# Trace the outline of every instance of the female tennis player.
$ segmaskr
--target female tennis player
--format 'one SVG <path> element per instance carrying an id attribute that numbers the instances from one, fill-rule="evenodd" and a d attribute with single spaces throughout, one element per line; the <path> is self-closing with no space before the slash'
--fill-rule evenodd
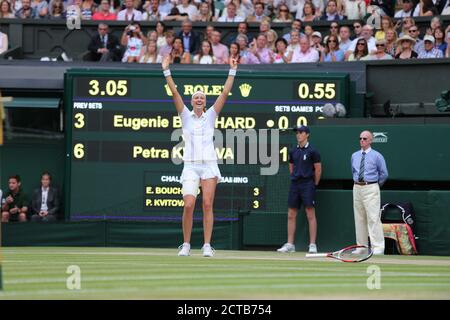
<path id="1" fill-rule="evenodd" d="M 166 56 L 163 60 L 162 67 L 166 81 L 173 95 L 174 104 L 181 119 L 185 146 L 183 158 L 184 166 L 181 178 L 184 205 L 182 223 L 184 242 L 179 248 L 178 256 L 190 256 L 190 243 L 193 224 L 193 213 L 199 186 L 201 185 L 203 201 L 202 205 L 203 209 L 204 244 L 202 248 L 204 258 L 214 256 L 214 249 L 210 246 L 214 221 L 213 210 L 213 205 L 216 187 L 217 183 L 222 179 L 217 162 L 217 157 L 214 147 L 213 140 L 215 121 L 221 111 L 232 88 L 237 69 L 237 63 L 235 59 L 230 60 L 230 70 L 222 92 L 212 107 L 206 110 L 206 96 L 202 91 L 198 91 L 193 94 L 191 100 L 192 112 L 185 106 L 181 96 L 178 92 L 176 86 L 169 69 L 170 57 Z"/>

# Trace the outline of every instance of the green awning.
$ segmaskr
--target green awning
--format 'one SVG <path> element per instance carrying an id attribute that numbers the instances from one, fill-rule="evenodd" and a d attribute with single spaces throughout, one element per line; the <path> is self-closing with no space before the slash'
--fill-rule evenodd
<path id="1" fill-rule="evenodd" d="M 4 107 L 7 108 L 50 108 L 54 109 L 58 108 L 60 100 L 59 98 L 35 98 L 31 97 L 27 98 L 21 97 L 13 97 L 13 100 L 8 102 L 4 102 Z"/>

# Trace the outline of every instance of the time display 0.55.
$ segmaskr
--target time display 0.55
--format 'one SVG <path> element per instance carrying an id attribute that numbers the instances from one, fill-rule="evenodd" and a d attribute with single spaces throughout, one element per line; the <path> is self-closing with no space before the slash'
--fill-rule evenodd
<path id="1" fill-rule="evenodd" d="M 294 97 L 303 100 L 337 100 L 337 87 L 335 82 L 294 82 Z"/>

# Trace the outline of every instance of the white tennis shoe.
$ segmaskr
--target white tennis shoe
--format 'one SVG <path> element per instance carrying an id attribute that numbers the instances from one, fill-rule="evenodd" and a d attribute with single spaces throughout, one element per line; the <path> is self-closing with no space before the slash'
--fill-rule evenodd
<path id="1" fill-rule="evenodd" d="M 278 252 L 285 253 L 290 253 L 295 252 L 295 245 L 289 243 L 285 243 L 281 248 L 277 249 Z"/>
<path id="2" fill-rule="evenodd" d="M 373 255 L 384 255 L 384 248 L 374 248 L 373 251 Z"/>
<path id="3" fill-rule="evenodd" d="M 204 244 L 202 248 L 204 258 L 205 257 L 213 257 L 215 253 L 215 251 L 213 247 L 212 248 L 210 244 Z"/>
<path id="4" fill-rule="evenodd" d="M 178 247 L 181 250 L 178 252 L 178 256 L 189 256 L 190 254 L 190 249 L 191 247 L 189 243 L 184 243 Z"/>
<path id="5" fill-rule="evenodd" d="M 308 253 L 313 254 L 317 253 L 317 245 L 312 243 L 309 246 L 309 248 Z"/>

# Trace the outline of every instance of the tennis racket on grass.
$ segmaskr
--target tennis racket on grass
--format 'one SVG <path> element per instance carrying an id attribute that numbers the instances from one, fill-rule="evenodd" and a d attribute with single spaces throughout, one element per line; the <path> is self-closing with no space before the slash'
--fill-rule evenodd
<path id="1" fill-rule="evenodd" d="M 306 254 L 306 258 L 317 258 L 324 257 L 333 258 L 345 262 L 361 262 L 369 259 L 373 255 L 373 251 L 370 247 L 359 245 L 355 245 L 344 248 L 338 251 L 328 253 L 324 253 Z"/>

